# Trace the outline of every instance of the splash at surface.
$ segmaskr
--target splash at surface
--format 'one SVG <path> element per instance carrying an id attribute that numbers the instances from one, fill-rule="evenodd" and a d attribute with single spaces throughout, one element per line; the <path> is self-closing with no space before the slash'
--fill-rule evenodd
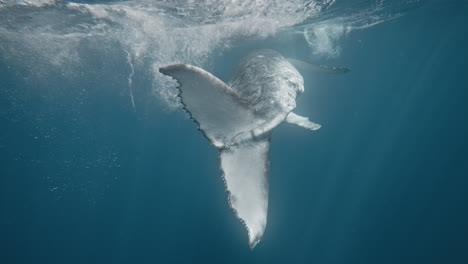
<path id="1" fill-rule="evenodd" d="M 340 55 L 339 39 L 353 30 L 368 27 L 399 16 L 405 10 L 421 3 L 421 1 L 355 1 L 351 4 L 339 0 L 311 1 L 298 0 L 288 1 L 275 0 L 267 1 L 258 0 L 242 1 L 233 0 L 177 1 L 155 1 L 141 0 L 112 2 L 104 1 L 89 3 L 84 1 L 32 0 L 5 1 L 0 0 L 0 56 L 3 60 L 17 64 L 26 64 L 35 75 L 47 75 L 47 69 L 54 68 L 64 75 L 74 75 L 86 56 L 92 51 L 103 56 L 123 56 L 129 64 L 129 86 L 133 109 L 134 105 L 131 81 L 137 66 L 151 76 L 155 93 L 170 108 L 176 108 L 178 104 L 173 84 L 159 74 L 157 70 L 160 66 L 176 63 L 186 63 L 206 68 L 211 63 L 210 59 L 213 54 L 230 48 L 244 40 L 252 38 L 261 39 L 275 37 L 278 33 L 301 34 L 311 48 L 311 54 L 328 57 L 335 57 Z"/>

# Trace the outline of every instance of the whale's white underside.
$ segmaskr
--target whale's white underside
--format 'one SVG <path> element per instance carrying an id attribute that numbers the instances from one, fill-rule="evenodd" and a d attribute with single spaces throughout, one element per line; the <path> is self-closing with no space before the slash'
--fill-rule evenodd
<path id="1" fill-rule="evenodd" d="M 299 116 L 291 112 L 295 107 L 295 97 L 303 91 L 303 80 L 296 68 L 278 53 L 270 50 L 264 50 L 249 55 L 240 63 L 239 68 L 229 85 L 204 70 L 194 66 L 183 64 L 176 64 L 160 68 L 160 72 L 176 79 L 179 84 L 180 97 L 185 109 L 211 143 L 219 149 L 221 169 L 228 193 L 229 204 L 247 228 L 249 237 L 249 245 L 252 249 L 262 238 L 267 222 L 268 201 L 269 153 L 271 133 L 272 129 L 284 121 L 312 130 L 320 129 L 320 125 L 310 122 L 308 118 Z"/>

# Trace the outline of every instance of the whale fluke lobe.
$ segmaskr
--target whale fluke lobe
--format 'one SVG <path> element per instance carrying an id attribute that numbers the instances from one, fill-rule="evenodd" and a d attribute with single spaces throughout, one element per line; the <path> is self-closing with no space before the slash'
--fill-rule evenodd
<path id="1" fill-rule="evenodd" d="M 247 229 L 249 238 L 249 246 L 252 250 L 262 238 L 267 224 L 269 173 L 269 150 L 272 130 L 282 122 L 286 122 L 300 126 L 310 130 L 316 130 L 320 128 L 318 124 L 311 122 L 308 118 L 297 115 L 291 112 L 296 106 L 296 97 L 304 91 L 303 79 L 293 64 L 276 51 L 270 50 L 259 50 L 252 53 L 242 59 L 229 85 L 204 70 L 194 66 L 183 64 L 170 65 L 159 69 L 162 74 L 173 77 L 178 83 L 179 96 L 184 108 L 198 125 L 199 129 L 219 151 L 220 165 L 227 190 L 229 203 L 231 207 Z"/>
<path id="2" fill-rule="evenodd" d="M 213 75 L 197 67 L 184 64 L 174 64 L 159 69 L 160 73 L 171 76 L 179 82 L 179 94 L 185 109 L 198 124 L 199 128 L 210 141 L 214 145 L 219 148 L 231 144 L 231 140 L 237 135 L 250 130 L 257 126 L 258 121 L 255 117 L 253 112 L 244 104 L 239 96 L 233 89 Z"/>
<path id="3" fill-rule="evenodd" d="M 249 237 L 249 246 L 252 250 L 263 236 L 267 221 L 268 199 L 268 186 L 269 156 L 270 134 L 262 138 L 241 144 L 228 149 L 224 149 L 220 151 L 221 168 L 224 174 L 225 183 L 229 192 L 229 201 L 230 205 L 235 211 L 238 218 L 240 218 L 247 228 Z"/>

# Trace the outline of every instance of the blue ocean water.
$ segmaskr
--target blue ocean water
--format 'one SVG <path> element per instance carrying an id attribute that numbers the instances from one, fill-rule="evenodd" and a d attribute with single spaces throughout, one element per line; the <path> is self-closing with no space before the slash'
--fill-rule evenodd
<path id="1" fill-rule="evenodd" d="M 0 263 L 451 263 L 468 263 L 468 160 L 467 89 L 468 1 L 292 1 L 289 6 L 280 1 L 245 1 L 243 5 L 234 1 L 119 1 L 0 1 Z M 258 48 L 273 48 L 285 55 L 320 64 L 349 67 L 352 71 L 341 76 L 315 72 L 305 75 L 305 92 L 298 100 L 297 112 L 322 125 L 320 130 L 313 132 L 283 124 L 274 131 L 272 140 L 268 221 L 265 236 L 253 251 L 247 247 L 247 232 L 229 207 L 225 187 L 221 177 L 217 153 L 180 109 L 172 85 L 154 70 L 168 63 L 191 63 L 206 69 L 227 82 L 240 57 Z"/>

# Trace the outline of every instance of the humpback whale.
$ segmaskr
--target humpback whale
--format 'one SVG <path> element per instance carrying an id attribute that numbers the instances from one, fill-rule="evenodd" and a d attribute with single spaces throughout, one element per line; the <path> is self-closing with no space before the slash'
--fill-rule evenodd
<path id="1" fill-rule="evenodd" d="M 310 121 L 307 117 L 300 116 L 292 112 L 296 106 L 296 97 L 304 91 L 304 80 L 296 67 L 335 73 L 345 73 L 350 69 L 321 66 L 317 66 L 293 59 L 288 60 L 275 50 L 259 50 L 253 52 L 241 59 L 231 81 L 227 84 L 208 72 L 195 66 L 184 64 L 175 64 L 159 68 L 160 73 L 170 76 L 178 82 L 179 95 L 184 109 L 197 124 L 199 129 L 204 135 L 219 151 L 220 166 L 228 193 L 228 201 L 237 216 L 245 226 L 248 232 L 249 246 L 252 250 L 263 236 L 267 221 L 269 173 L 269 152 L 272 130 L 283 122 L 293 124 L 311 130 L 319 129 L 320 125 Z"/>

